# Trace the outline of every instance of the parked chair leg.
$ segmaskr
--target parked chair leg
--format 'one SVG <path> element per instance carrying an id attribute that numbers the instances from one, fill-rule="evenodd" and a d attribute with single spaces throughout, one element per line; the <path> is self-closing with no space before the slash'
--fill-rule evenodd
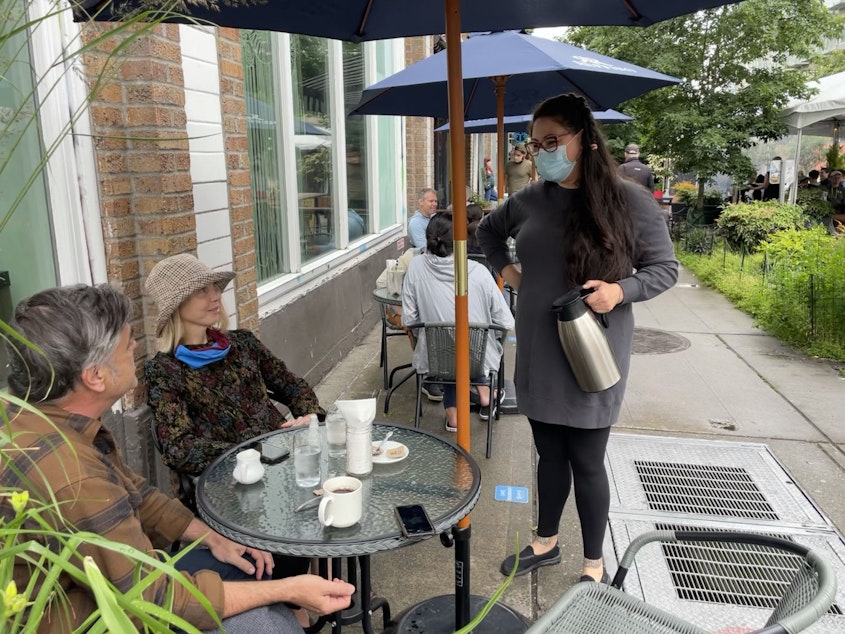
<path id="1" fill-rule="evenodd" d="M 422 395 L 423 375 L 416 373 L 416 394 L 415 415 L 414 428 L 419 428 L 421 422 L 422 410 Z"/>
<path id="2" fill-rule="evenodd" d="M 492 372 L 489 376 L 488 388 L 489 390 L 489 414 L 487 422 L 487 433 L 486 458 L 489 459 L 492 454 L 492 445 L 493 423 L 494 416 L 493 413 L 495 407 L 495 418 L 498 419 L 498 412 L 499 396 L 494 394 L 493 386 L 494 384 Z"/>
<path id="3" fill-rule="evenodd" d="M 387 326 L 385 317 L 382 315 L 381 324 L 381 342 L 380 365 L 383 369 L 383 374 L 384 390 L 389 388 L 388 380 L 387 347 Z"/>
<path id="4" fill-rule="evenodd" d="M 412 377 L 416 375 L 416 371 L 412 370 L 399 380 L 399 382 L 389 388 L 386 394 L 384 408 L 384 413 L 388 415 L 389 409 L 389 404 L 393 393 L 397 389 Z M 410 364 L 398 367 L 394 371 L 405 367 L 409 367 Z M 392 382 L 392 372 L 391 374 L 391 384 Z"/>

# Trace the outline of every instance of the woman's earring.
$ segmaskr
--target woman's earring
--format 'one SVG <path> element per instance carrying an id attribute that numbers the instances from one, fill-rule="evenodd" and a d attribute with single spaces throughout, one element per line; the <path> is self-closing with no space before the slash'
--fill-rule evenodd
<path id="1" fill-rule="evenodd" d="M 597 144 L 591 144 L 590 147 L 593 150 L 597 150 Z"/>

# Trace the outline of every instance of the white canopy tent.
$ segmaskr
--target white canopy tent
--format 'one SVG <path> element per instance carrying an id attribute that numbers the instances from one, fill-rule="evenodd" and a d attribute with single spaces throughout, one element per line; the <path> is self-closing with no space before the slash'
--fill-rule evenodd
<path id="1" fill-rule="evenodd" d="M 817 89 L 819 93 L 807 100 L 797 100 L 789 104 L 781 113 L 781 118 L 788 127 L 790 133 L 798 135 L 795 159 L 795 178 L 793 182 L 797 182 L 797 170 L 799 166 L 799 154 L 803 135 L 832 137 L 834 144 L 839 141 L 840 124 L 845 123 L 845 71 L 823 77 L 816 81 L 808 83 L 808 87 Z M 795 201 L 797 186 L 790 189 L 790 203 Z"/>

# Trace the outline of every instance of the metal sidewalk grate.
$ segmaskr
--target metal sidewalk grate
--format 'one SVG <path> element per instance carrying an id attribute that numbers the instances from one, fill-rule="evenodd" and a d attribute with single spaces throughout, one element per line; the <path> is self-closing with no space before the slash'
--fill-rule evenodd
<path id="1" fill-rule="evenodd" d="M 702 465 L 635 460 L 634 464 L 645 492 L 649 509 L 668 512 L 702 514 L 732 517 L 777 520 L 778 516 L 744 468 L 735 466 Z"/>
<path id="2" fill-rule="evenodd" d="M 758 545 L 702 542 L 682 544 L 661 544 L 678 598 L 720 604 L 765 608 L 773 610 L 790 585 L 797 569 L 803 565 L 803 559 L 797 555 Z M 664 524 L 659 523 L 654 526 L 658 530 L 681 531 L 696 531 L 698 527 Z M 835 603 L 829 610 L 829 614 L 840 615 L 844 613 Z M 764 533 L 771 536 L 794 541 L 791 536 L 773 533 Z"/>
<path id="3" fill-rule="evenodd" d="M 842 634 L 845 630 L 845 540 L 764 444 L 691 439 L 613 433 L 610 438 L 606 462 L 611 483 L 611 508 L 604 554 L 609 562 L 618 561 L 632 539 L 648 531 L 659 529 L 750 531 L 791 539 L 812 548 L 832 564 L 840 581 L 835 604 L 816 624 L 806 630 L 808 634 Z M 625 592 L 671 614 L 681 615 L 707 631 L 738 631 L 762 628 L 795 570 L 797 558 L 758 545 L 700 544 L 653 544 L 645 547 L 639 554 L 623 585 Z"/>
<path id="4" fill-rule="evenodd" d="M 734 518 L 764 523 L 776 521 L 799 527 L 830 528 L 829 522 L 794 481 L 764 444 L 611 433 L 607 454 L 608 473 L 611 480 L 611 510 L 617 512 L 658 512 L 727 519 Z"/>
<path id="5" fill-rule="evenodd" d="M 727 545 L 701 543 L 696 545 L 678 544 L 651 544 L 641 550 L 624 583 L 625 592 L 669 613 L 682 616 L 707 631 L 740 631 L 744 628 L 757 629 L 763 626 L 773 610 L 774 598 L 782 594 L 782 585 L 790 576 L 787 570 L 794 570 L 789 557 L 765 551 L 750 552 Z M 845 617 L 841 608 L 845 605 L 845 590 L 841 581 L 845 578 L 845 542 L 836 534 L 807 533 L 795 530 L 779 530 L 771 526 L 767 529 L 746 525 L 741 528 L 714 520 L 693 524 L 673 522 L 667 515 L 666 522 L 613 516 L 609 519 L 613 556 L 620 557 L 634 538 L 650 530 L 675 529 L 744 530 L 792 539 L 817 551 L 833 566 L 840 581 L 835 604 L 817 623 L 806 630 L 807 634 L 842 634 L 845 630 Z M 745 573 L 727 572 L 728 565 L 735 559 Z"/>

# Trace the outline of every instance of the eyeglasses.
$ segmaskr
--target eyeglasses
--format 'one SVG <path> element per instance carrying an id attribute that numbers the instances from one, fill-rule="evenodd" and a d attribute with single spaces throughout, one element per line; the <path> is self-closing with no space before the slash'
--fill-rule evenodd
<path id="1" fill-rule="evenodd" d="M 528 153 L 534 156 L 538 154 L 541 148 L 547 152 L 553 152 L 559 147 L 559 143 L 558 139 L 569 136 L 571 138 L 563 145 L 567 145 L 573 137 L 579 133 L 567 132 L 559 135 L 551 135 L 547 136 L 541 141 L 530 141 L 525 144 Z"/>

